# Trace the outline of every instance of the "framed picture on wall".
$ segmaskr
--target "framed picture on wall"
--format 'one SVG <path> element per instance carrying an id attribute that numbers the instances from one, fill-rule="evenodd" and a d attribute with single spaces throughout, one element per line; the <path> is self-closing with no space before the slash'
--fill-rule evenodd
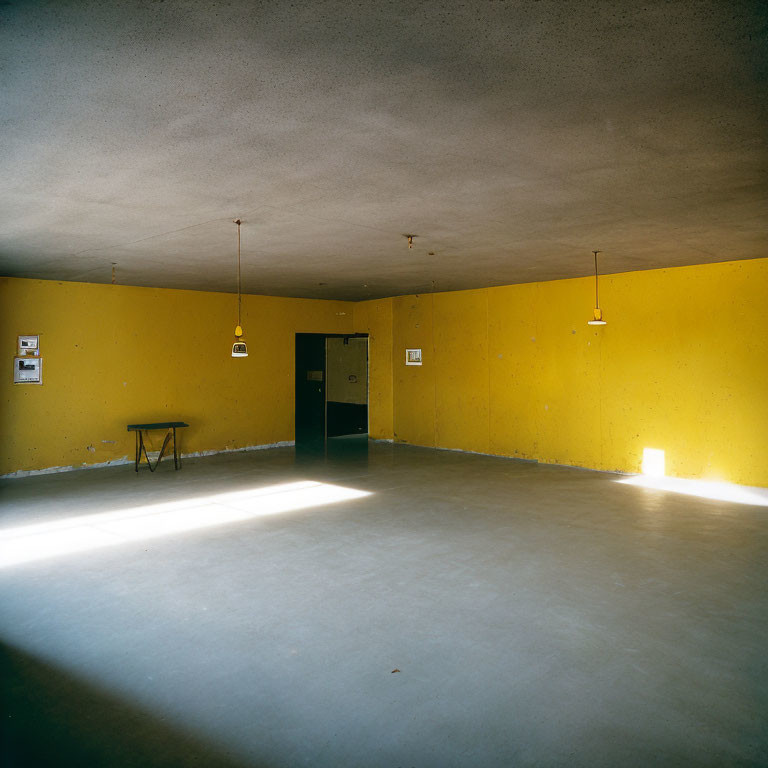
<path id="1" fill-rule="evenodd" d="M 406 365 L 411 366 L 422 366 L 422 352 L 421 348 L 411 348 L 406 350 Z"/>

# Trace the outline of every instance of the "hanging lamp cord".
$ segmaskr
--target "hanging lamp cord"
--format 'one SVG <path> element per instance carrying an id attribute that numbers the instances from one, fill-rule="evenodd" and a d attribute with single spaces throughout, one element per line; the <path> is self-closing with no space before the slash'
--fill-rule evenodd
<path id="1" fill-rule="evenodd" d="M 237 219 L 234 221 L 237 225 L 238 257 L 237 270 L 237 280 L 238 302 L 238 321 L 237 325 L 241 327 L 241 253 L 240 255 L 241 248 L 240 229 L 241 221 Z"/>
<path id="2" fill-rule="evenodd" d="M 598 292 L 598 255 L 599 251 L 593 251 L 594 255 L 595 263 L 595 307 L 599 309 Z"/>

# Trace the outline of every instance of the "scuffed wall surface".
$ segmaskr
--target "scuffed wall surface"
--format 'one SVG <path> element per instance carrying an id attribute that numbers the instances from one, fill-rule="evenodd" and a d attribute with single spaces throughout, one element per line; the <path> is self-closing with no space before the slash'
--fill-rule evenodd
<path id="1" fill-rule="evenodd" d="M 442 294 L 397 297 L 393 301 L 394 420 L 396 440 L 421 445 L 463 449 L 608 470 L 639 472 L 644 448 L 664 449 L 668 475 L 768 486 L 768 259 L 753 260 L 602 276 L 600 294 L 607 326 L 587 326 L 594 300 L 593 279 L 565 280 Z M 403 359 L 405 347 L 423 348 L 424 365 L 406 368 Z"/>
<path id="2" fill-rule="evenodd" d="M 294 435 L 294 333 L 299 332 L 365 332 L 370 334 L 370 436 L 421 445 L 463 449 L 608 470 L 639 471 L 644 447 L 664 450 L 668 475 L 768 485 L 768 259 L 601 276 L 601 302 L 608 324 L 599 328 L 587 326 L 593 303 L 593 279 L 578 279 L 351 303 L 254 296 L 243 297 L 243 321 L 251 357 L 235 361 L 230 356 L 235 299 L 229 294 L 0 278 L 0 323 L 7 356 L 0 411 L 0 474 L 48 467 L 99 463 L 133 455 L 133 436 L 124 430 L 128 422 L 184 419 L 192 425 L 182 436 L 184 451 L 221 450 L 291 440 Z M 12 385 L 11 367 L 18 334 L 40 334 L 44 386 Z M 405 367 L 405 347 L 423 348 L 423 366 Z"/>
<path id="3" fill-rule="evenodd" d="M 249 358 L 233 359 L 230 354 L 236 315 L 236 297 L 230 294 L 4 278 L 0 280 L 0 325 L 6 357 L 0 412 L 0 474 L 58 466 L 94 464 L 134 455 L 134 435 L 125 431 L 128 423 L 185 420 L 191 425 L 180 434 L 184 452 L 228 449 L 294 440 L 294 341 L 296 332 L 350 332 L 352 315 L 349 303 L 244 295 L 242 308 Z M 11 366 L 18 334 L 40 334 L 44 386 L 12 384 Z M 151 439 L 159 445 L 161 433 L 151 433 Z"/>
<path id="4" fill-rule="evenodd" d="M 431 447 L 435 447 L 436 404 L 435 361 L 433 332 L 434 294 L 396 297 L 393 301 L 393 378 L 394 440 Z M 422 348 L 422 366 L 405 366 L 405 348 Z"/>

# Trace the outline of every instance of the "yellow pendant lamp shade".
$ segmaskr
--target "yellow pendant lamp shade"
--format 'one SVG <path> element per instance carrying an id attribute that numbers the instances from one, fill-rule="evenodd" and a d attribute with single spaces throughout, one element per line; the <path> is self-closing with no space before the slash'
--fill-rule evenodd
<path id="1" fill-rule="evenodd" d="M 606 325 L 606 321 L 602 319 L 602 310 L 597 306 L 593 311 L 593 319 L 589 320 L 588 323 L 590 325 Z"/>

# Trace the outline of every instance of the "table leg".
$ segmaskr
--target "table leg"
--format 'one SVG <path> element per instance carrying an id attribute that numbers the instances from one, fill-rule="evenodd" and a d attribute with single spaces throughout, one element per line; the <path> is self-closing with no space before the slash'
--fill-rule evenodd
<path id="1" fill-rule="evenodd" d="M 157 468 L 161 460 L 165 453 L 168 443 L 171 438 L 171 429 L 169 429 L 166 435 L 159 453 L 155 466 L 153 470 Z"/>
<path id="2" fill-rule="evenodd" d="M 139 436 L 140 453 L 143 452 L 145 458 L 148 466 L 151 472 L 155 472 L 153 471 L 157 468 L 152 466 L 150 459 L 147 452 L 145 444 L 143 438 L 143 432 L 139 431 L 140 438 Z M 160 459 L 162 456 L 162 450 L 161 452 Z M 159 458 L 157 462 L 159 464 Z M 140 463 L 140 457 L 139 460 Z"/>
<path id="3" fill-rule="evenodd" d="M 173 430 L 174 457 L 174 462 L 175 470 L 179 470 L 179 462 L 177 448 L 176 437 L 177 439 L 176 431 L 176 427 L 174 427 Z"/>
<path id="4" fill-rule="evenodd" d="M 135 466 L 135 471 L 137 474 L 139 470 L 140 452 L 140 444 L 139 440 L 140 430 L 135 430 L 136 439 L 135 441 L 136 445 Z"/>

